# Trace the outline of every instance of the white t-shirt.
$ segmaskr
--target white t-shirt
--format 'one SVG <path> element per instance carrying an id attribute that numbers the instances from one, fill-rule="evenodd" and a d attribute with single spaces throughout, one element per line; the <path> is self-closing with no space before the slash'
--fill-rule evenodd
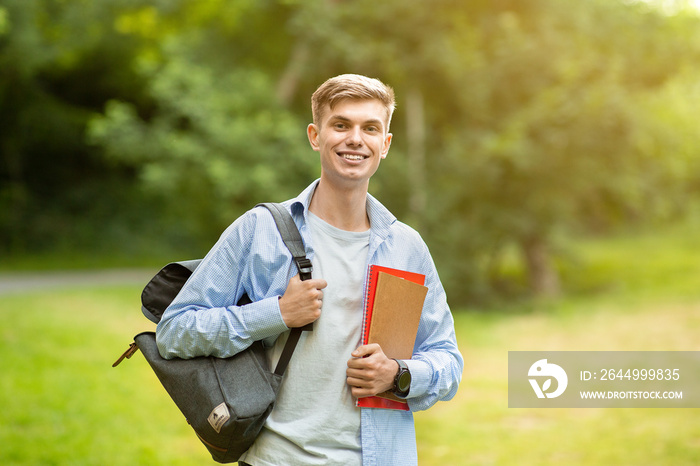
<path id="1" fill-rule="evenodd" d="M 360 409 L 355 406 L 355 400 L 346 381 L 347 360 L 360 343 L 363 308 L 363 296 L 370 232 L 349 232 L 335 228 L 309 212 L 309 225 L 314 249 L 313 278 L 324 278 L 328 284 L 324 291 L 321 317 L 315 322 L 313 332 L 303 332 L 289 365 L 275 406 L 256 442 L 241 460 L 256 466 L 300 464 L 307 465 L 361 465 L 360 428 Z M 279 358 L 286 339 L 280 338 L 273 350 L 270 358 L 271 368 Z"/>

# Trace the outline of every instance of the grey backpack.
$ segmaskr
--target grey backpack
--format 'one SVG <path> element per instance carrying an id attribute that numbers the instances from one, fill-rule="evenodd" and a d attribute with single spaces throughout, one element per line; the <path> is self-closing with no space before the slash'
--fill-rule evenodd
<path id="1" fill-rule="evenodd" d="M 272 372 L 268 367 L 262 342 L 257 340 L 247 349 L 229 358 L 201 357 L 190 359 L 162 359 L 157 348 L 154 332 L 144 332 L 135 336 L 129 348 L 113 365 L 114 367 L 140 349 L 162 384 L 215 461 L 222 463 L 235 462 L 254 442 L 272 409 L 285 371 L 302 331 L 312 329 L 308 326 L 292 329 L 276 368 Z M 142 311 L 147 318 L 156 323 L 160 321 L 162 314 L 178 293 L 200 261 L 196 260 L 168 264 L 155 275 L 142 291 Z M 312 264 L 306 257 L 303 242 L 290 213 L 280 204 L 266 203 L 258 205 L 266 207 L 272 214 L 283 241 L 291 253 L 302 280 L 311 279 Z M 239 306 L 251 303 L 245 294 L 238 303 Z"/>

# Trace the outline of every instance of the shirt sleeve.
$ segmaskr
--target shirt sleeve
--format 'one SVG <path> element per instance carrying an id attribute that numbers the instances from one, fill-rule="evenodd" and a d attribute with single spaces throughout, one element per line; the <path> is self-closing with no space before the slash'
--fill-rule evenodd
<path id="1" fill-rule="evenodd" d="M 281 269 L 288 259 L 277 243 L 281 243 L 271 217 L 262 222 L 263 216 L 259 212 L 251 211 L 240 218 L 229 227 L 193 273 L 175 299 L 166 310 L 156 329 L 156 340 L 161 356 L 167 359 L 203 356 L 229 357 L 249 347 L 254 341 L 276 336 L 288 329 L 281 316 L 278 299 L 286 286 L 286 272 L 275 281 L 275 275 L 266 274 L 264 265 Z M 243 306 L 235 304 L 247 293 L 254 302 Z M 262 271 L 256 276 L 253 271 L 256 267 Z"/>
<path id="2" fill-rule="evenodd" d="M 464 362 L 457 345 L 453 317 L 446 299 L 446 293 L 441 283 L 435 265 L 425 245 L 423 260 L 426 272 L 426 285 L 429 290 L 425 301 L 412 358 L 406 362 L 411 373 L 412 378 L 410 391 L 407 400 L 411 411 L 426 410 L 440 400 L 448 400 L 454 397 L 462 376 Z"/>

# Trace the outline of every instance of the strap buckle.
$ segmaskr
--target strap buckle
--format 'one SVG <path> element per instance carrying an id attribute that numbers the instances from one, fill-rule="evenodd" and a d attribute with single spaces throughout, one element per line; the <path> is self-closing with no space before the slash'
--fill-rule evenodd
<path id="1" fill-rule="evenodd" d="M 311 261 L 307 257 L 295 257 L 294 259 L 298 269 L 301 280 L 306 280 L 311 279 L 312 275 L 312 269 L 313 269 Z"/>

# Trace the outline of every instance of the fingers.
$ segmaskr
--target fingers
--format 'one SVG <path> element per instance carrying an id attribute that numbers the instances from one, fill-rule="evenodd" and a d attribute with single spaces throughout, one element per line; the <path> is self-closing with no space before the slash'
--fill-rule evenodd
<path id="1" fill-rule="evenodd" d="M 327 282 L 322 279 L 313 279 L 302 281 L 297 275 L 291 278 L 284 294 L 279 300 L 280 312 L 285 323 L 289 328 L 300 327 L 308 324 L 317 320 L 320 316 L 323 299 L 323 289 L 327 286 Z"/>
<path id="2" fill-rule="evenodd" d="M 310 304 L 310 305 L 315 306 L 319 309 L 321 308 L 323 299 L 323 290 L 327 285 L 327 281 L 320 279 L 312 279 L 304 281 L 299 280 L 299 286 L 303 289 L 302 293 L 306 293 L 306 295 L 301 297 L 302 299 L 306 298 Z"/>
<path id="3" fill-rule="evenodd" d="M 313 280 L 313 284 L 312 282 L 307 285 L 311 287 L 310 291 L 312 294 L 316 292 L 316 301 L 318 302 L 319 308 L 322 304 L 324 294 L 322 290 L 327 286 L 326 280 Z"/>
<path id="4" fill-rule="evenodd" d="M 302 281 L 297 274 L 290 281 L 287 291 L 290 291 L 290 297 L 293 296 L 301 301 L 302 306 L 303 305 L 316 303 L 320 308 L 323 298 L 323 289 L 327 287 L 327 282 L 322 279 L 311 279 Z"/>
<path id="5" fill-rule="evenodd" d="M 398 364 L 393 359 L 387 358 L 378 344 L 371 344 L 358 347 L 352 354 L 353 357 L 347 363 L 348 368 L 346 371 L 347 383 L 351 388 L 352 396 L 359 397 L 372 396 L 389 390 L 393 387 L 395 374 L 398 372 Z"/>
<path id="6" fill-rule="evenodd" d="M 290 279 L 289 286 L 292 286 L 292 284 L 302 284 L 318 289 L 322 289 L 327 287 L 327 282 L 323 279 L 315 279 L 301 280 L 299 274 L 297 274 Z"/>

